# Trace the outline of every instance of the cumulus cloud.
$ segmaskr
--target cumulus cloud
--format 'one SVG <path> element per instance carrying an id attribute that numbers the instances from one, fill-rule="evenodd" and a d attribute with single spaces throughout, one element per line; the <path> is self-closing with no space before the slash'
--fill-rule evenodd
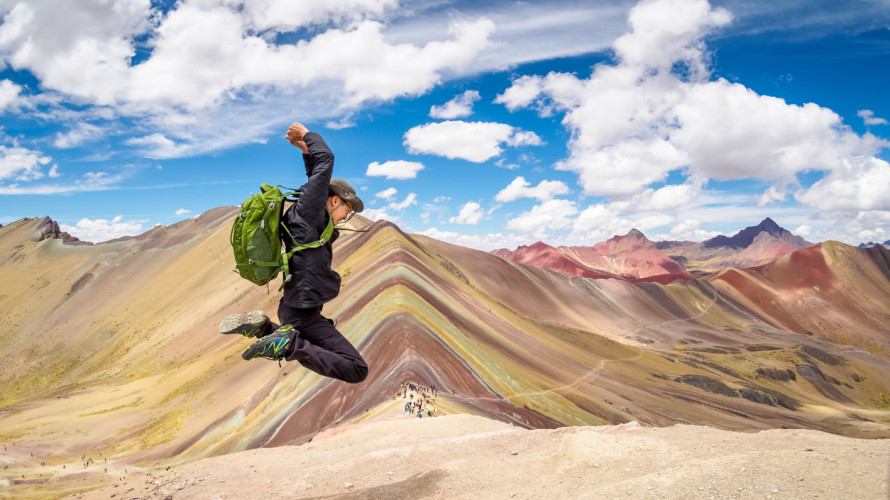
<path id="1" fill-rule="evenodd" d="M 557 230 L 571 226 L 573 222 L 571 217 L 578 212 L 577 203 L 568 200 L 554 199 L 542 203 L 512 219 L 508 220 L 505 227 L 510 230 L 531 234 L 535 236 L 543 236 L 549 230 Z"/>
<path id="2" fill-rule="evenodd" d="M 860 211 L 890 211 L 890 197 L 888 193 L 890 189 L 890 163 L 874 157 L 854 157 L 845 160 L 826 176 L 815 183 L 808 189 L 800 191 L 796 196 L 797 201 L 815 207 L 825 212 L 838 212 L 856 213 Z"/>
<path id="3" fill-rule="evenodd" d="M 385 207 L 378 209 L 365 209 L 361 215 L 372 220 L 380 220 L 384 219 L 392 221 L 397 221 L 399 212 L 403 211 L 409 207 L 417 204 L 416 200 L 417 196 L 415 193 L 411 193 L 401 202 L 393 202 Z"/>
<path id="4" fill-rule="evenodd" d="M 9 80 L 2 80 L 0 83 L 0 112 L 4 111 L 8 108 L 14 107 L 18 102 L 22 87 Z"/>
<path id="5" fill-rule="evenodd" d="M 330 22 L 343 23 L 367 18 L 382 17 L 388 9 L 395 8 L 398 4 L 398 0 L 327 0 L 320 2 L 281 0 L 225 0 L 224 3 L 241 10 L 246 18 L 246 25 L 257 31 L 272 29 L 286 32 L 302 27 Z"/>
<path id="6" fill-rule="evenodd" d="M 701 196 L 704 183 L 703 178 L 691 177 L 682 184 L 668 184 L 657 189 L 651 188 L 644 189 L 628 198 L 620 199 L 611 203 L 612 207 L 622 212 L 635 211 L 656 211 L 669 212 L 694 203 Z"/>
<path id="7" fill-rule="evenodd" d="M 696 219 L 687 219 L 671 227 L 669 234 L 672 240 L 681 241 L 703 241 L 717 236 L 722 234 L 716 231 L 708 231 L 701 229 L 701 221 Z"/>
<path id="8" fill-rule="evenodd" d="M 506 124 L 485 122 L 446 121 L 416 126 L 405 132 L 404 144 L 412 154 L 431 154 L 453 159 L 458 158 L 477 163 L 481 163 L 503 153 L 502 143 L 511 146 L 540 145 L 544 142 L 535 134 Z"/>
<path id="9" fill-rule="evenodd" d="M 92 220 L 87 218 L 83 218 L 74 225 L 60 224 L 60 229 L 82 240 L 97 243 L 125 236 L 139 235 L 142 231 L 143 225 L 148 220 L 124 221 L 122 216 L 118 215 L 111 220 L 101 219 Z"/>
<path id="10" fill-rule="evenodd" d="M 0 181 L 7 179 L 11 179 L 21 181 L 29 181 L 45 177 L 41 167 L 46 165 L 51 161 L 51 157 L 44 155 L 39 152 L 16 146 L 8 147 L 0 144 Z"/>
<path id="11" fill-rule="evenodd" d="M 787 187 L 786 183 L 776 183 L 768 188 L 765 192 L 754 197 L 759 207 L 763 207 L 774 202 L 780 202 L 785 200 L 787 195 Z"/>
<path id="12" fill-rule="evenodd" d="M 543 201 L 551 200 L 555 196 L 569 193 L 569 187 L 560 181 L 541 181 L 536 187 L 530 187 L 531 185 L 524 177 L 520 176 L 515 178 L 512 182 L 495 196 L 495 200 L 501 202 L 508 202 L 523 198 L 534 198 Z"/>
<path id="13" fill-rule="evenodd" d="M 468 202 L 462 206 L 457 217 L 450 217 L 449 222 L 459 224 L 465 224 L 474 225 L 478 224 L 484 215 L 484 211 L 482 209 L 480 204 L 475 202 Z"/>
<path id="14" fill-rule="evenodd" d="M 140 118 L 136 131 L 142 136 L 140 144 L 155 158 L 181 157 L 249 142 L 267 134 L 271 116 L 282 111 L 281 104 L 292 105 L 294 94 L 309 104 L 301 105 L 301 114 L 343 119 L 347 125 L 352 111 L 368 102 L 420 95 L 449 76 L 463 72 L 488 44 L 495 23 L 485 18 L 455 20 L 440 38 L 414 43 L 394 43 L 384 34 L 385 20 L 397 4 L 396 0 L 338 0 L 327 2 L 294 2 L 282 0 L 193 0 L 153 6 L 149 0 L 69 0 L 62 3 L 14 1 L 0 4 L 0 59 L 16 70 L 28 71 L 39 80 L 41 88 L 58 96 L 58 105 L 78 114 L 85 105 L 109 105 L 120 116 Z M 14 105 L 21 88 L 7 81 L 0 84 L 0 106 Z M 74 131 L 58 137 L 61 147 L 68 147 L 85 136 Z M 242 125 L 235 133 L 217 125 L 236 116 Z M 303 33 L 301 39 L 277 35 Z"/>
<path id="15" fill-rule="evenodd" d="M 178 215 L 185 215 L 191 213 L 191 210 L 185 209 L 186 208 L 182 208 L 177 210 L 176 210 L 175 214 Z"/>
<path id="16" fill-rule="evenodd" d="M 389 179 L 396 179 L 403 180 L 416 178 L 419 171 L 424 169 L 424 164 L 417 162 L 412 162 L 400 160 L 388 161 L 384 163 L 373 162 L 369 164 L 366 173 L 369 176 L 380 176 Z"/>
<path id="17" fill-rule="evenodd" d="M 614 42 L 615 62 L 596 65 L 587 79 L 561 73 L 519 77 L 497 100 L 509 109 L 536 108 L 544 115 L 556 111 L 566 112 L 563 121 L 572 132 L 568 156 L 556 168 L 578 173 L 579 183 L 587 194 L 626 197 L 642 191 L 654 183 L 663 182 L 671 170 L 682 169 L 689 175 L 707 179 L 730 180 L 756 178 L 793 183 L 798 172 L 841 169 L 845 160 L 858 155 L 874 155 L 883 143 L 871 135 L 858 136 L 832 111 L 814 104 L 792 105 L 779 98 L 760 95 L 740 84 L 710 78 L 706 48 L 702 40 L 708 33 L 729 23 L 732 16 L 722 8 L 713 9 L 706 0 L 655 0 L 638 3 L 629 14 L 630 31 Z"/>
<path id="18" fill-rule="evenodd" d="M 441 106 L 432 106 L 428 115 L 433 118 L 448 120 L 470 116 L 473 112 L 473 104 L 480 99 L 480 95 L 478 91 L 472 90 L 468 90 Z"/>
<path id="19" fill-rule="evenodd" d="M 453 244 L 485 251 L 489 251 L 500 248 L 514 248 L 520 245 L 528 243 L 526 235 L 510 233 L 487 233 L 483 235 L 476 235 L 456 232 L 454 231 L 444 231 L 437 228 L 429 228 L 419 233 L 419 234 L 442 241 L 448 242 Z"/>
<path id="20" fill-rule="evenodd" d="M 375 197 L 386 199 L 391 199 L 397 192 L 398 191 L 394 188 L 390 187 L 391 188 L 388 188 L 383 191 L 376 193 Z"/>
<path id="21" fill-rule="evenodd" d="M 133 68 L 127 97 L 135 101 L 170 101 L 190 107 L 204 107 L 226 98 L 228 94 L 263 86 L 285 89 L 292 86 L 304 87 L 321 82 L 333 82 L 340 91 L 342 107 L 349 108 L 374 99 L 387 100 L 406 95 L 419 95 L 440 81 L 444 72 L 458 70 L 475 57 L 485 44 L 495 25 L 486 19 L 469 22 L 456 22 L 452 27 L 453 40 L 430 42 L 421 47 L 408 44 L 391 45 L 385 40 L 382 23 L 369 20 L 360 21 L 345 28 L 332 28 L 310 39 L 291 45 L 274 45 L 246 30 L 240 12 L 224 7 L 199 7 L 192 4 L 182 4 L 157 28 L 158 36 L 151 58 Z M 203 60 L 202 71 L 194 72 L 194 60 Z"/>
<path id="22" fill-rule="evenodd" d="M 875 117 L 873 110 L 858 110 L 857 115 L 863 119 L 865 125 L 884 125 L 889 124 L 887 120 L 883 118 Z"/>

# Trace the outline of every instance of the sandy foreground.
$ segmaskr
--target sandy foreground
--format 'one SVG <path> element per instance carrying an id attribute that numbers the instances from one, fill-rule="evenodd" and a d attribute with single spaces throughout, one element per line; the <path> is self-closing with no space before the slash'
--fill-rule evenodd
<path id="1" fill-rule="evenodd" d="M 392 409 L 369 420 L 326 431 L 304 445 L 253 450 L 205 459 L 172 468 L 134 474 L 115 485 L 70 497 L 84 499 L 144 499 L 345 498 L 542 498 L 786 499 L 816 498 L 835 499 L 887 499 L 890 468 L 890 442 L 883 440 L 860 440 L 809 430 L 771 430 L 752 433 L 729 432 L 706 427 L 681 425 L 663 428 L 645 428 L 634 422 L 617 426 L 569 427 L 552 430 L 527 430 L 477 416 L 455 415 L 419 419 Z"/>

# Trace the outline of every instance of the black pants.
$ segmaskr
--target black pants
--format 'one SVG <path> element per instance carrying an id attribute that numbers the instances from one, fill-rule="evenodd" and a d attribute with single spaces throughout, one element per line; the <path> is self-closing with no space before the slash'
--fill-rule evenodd
<path id="1" fill-rule="evenodd" d="M 286 357 L 287 361 L 297 361 L 303 366 L 321 375 L 352 383 L 362 382 L 367 376 L 368 368 L 366 363 L 355 348 L 334 326 L 333 321 L 321 315 L 321 307 L 309 309 L 298 309 L 287 306 L 283 301 L 279 304 L 278 315 L 282 325 L 290 324 L 298 331 L 292 352 Z"/>

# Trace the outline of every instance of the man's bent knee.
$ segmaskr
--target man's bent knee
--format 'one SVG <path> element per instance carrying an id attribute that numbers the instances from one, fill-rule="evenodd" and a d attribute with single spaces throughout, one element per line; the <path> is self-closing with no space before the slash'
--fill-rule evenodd
<path id="1" fill-rule="evenodd" d="M 367 377 L 368 373 L 368 367 L 363 364 L 354 364 L 352 369 L 349 374 L 348 378 L 344 378 L 344 381 L 350 383 L 360 383 L 364 381 Z"/>

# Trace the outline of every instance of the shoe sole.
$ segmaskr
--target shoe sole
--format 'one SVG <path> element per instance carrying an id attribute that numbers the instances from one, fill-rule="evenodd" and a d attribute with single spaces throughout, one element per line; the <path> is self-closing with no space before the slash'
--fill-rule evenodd
<path id="1" fill-rule="evenodd" d="M 246 337 L 255 337 L 257 333 L 261 332 L 262 328 L 269 320 L 266 314 L 262 311 L 254 311 L 246 314 L 232 314 L 227 317 L 220 323 L 219 332 L 223 334 L 240 334 Z"/>

